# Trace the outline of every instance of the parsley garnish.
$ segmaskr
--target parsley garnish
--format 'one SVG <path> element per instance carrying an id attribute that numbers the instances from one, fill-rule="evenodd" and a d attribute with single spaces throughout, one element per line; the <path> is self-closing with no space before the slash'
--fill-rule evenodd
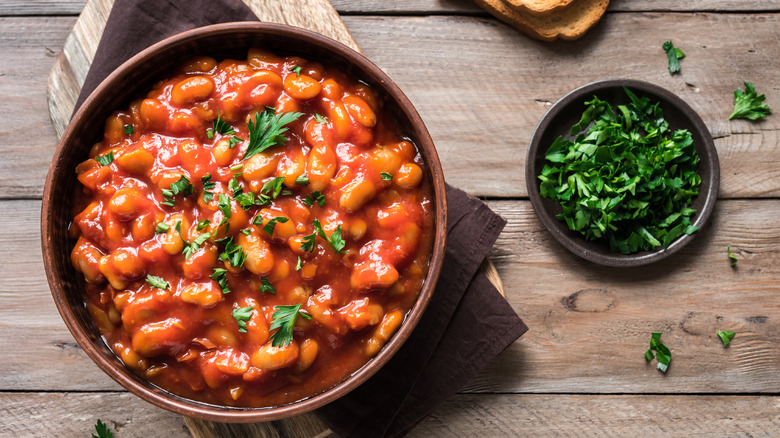
<path id="1" fill-rule="evenodd" d="M 319 191 L 315 191 L 305 197 L 302 201 L 306 206 L 311 207 L 316 201 L 320 206 L 324 206 L 326 201 L 324 196 Z"/>
<path id="2" fill-rule="evenodd" d="M 277 216 L 267 222 L 263 229 L 268 235 L 273 235 L 273 232 L 277 222 L 280 223 L 286 223 L 289 219 L 286 217 L 281 216 Z"/>
<path id="3" fill-rule="evenodd" d="M 323 116 L 318 113 L 315 113 L 315 120 L 319 123 L 323 124 L 327 124 L 328 122 L 328 120 Z"/>
<path id="4" fill-rule="evenodd" d="M 163 278 L 155 276 L 148 274 L 145 281 L 153 287 L 165 290 L 169 287 L 169 285 Z"/>
<path id="5" fill-rule="evenodd" d="M 666 247 L 683 234 L 691 234 L 698 229 L 690 223 L 695 210 L 688 207 L 697 195 L 701 179 L 697 171 L 699 158 L 695 151 L 692 135 L 686 130 L 670 131 L 658 103 L 652 104 L 647 97 L 639 98 L 629 90 L 624 88 L 632 103 L 626 105 L 618 105 L 614 113 L 611 105 L 595 97 L 589 101 L 579 123 L 572 127 L 571 135 L 577 135 L 574 142 L 559 136 L 548 149 L 545 156 L 547 162 L 539 176 L 541 196 L 559 201 L 563 210 L 559 217 L 564 220 L 570 229 L 583 234 L 587 240 L 600 240 L 608 242 L 612 251 L 628 254 L 643 250 L 650 251 L 661 246 Z M 592 121 L 592 125 L 587 132 L 582 132 Z"/>
<path id="6" fill-rule="evenodd" d="M 114 159 L 113 152 L 109 152 L 109 153 L 103 156 L 99 156 L 95 157 L 96 161 L 103 166 L 108 166 Z"/>
<path id="7" fill-rule="evenodd" d="M 734 103 L 734 111 L 728 119 L 742 118 L 752 120 L 756 120 L 765 117 L 772 112 L 769 107 L 762 103 L 765 99 L 765 94 L 757 95 L 752 83 L 744 82 L 746 88 L 744 93 L 739 89 L 734 91 L 735 102 Z"/>
<path id="8" fill-rule="evenodd" d="M 250 235 L 251 234 L 251 230 L 249 229 L 245 229 L 241 230 L 242 233 L 246 235 Z"/>
<path id="9" fill-rule="evenodd" d="M 262 216 L 258 215 L 252 219 L 252 224 L 257 225 L 261 225 L 263 224 L 263 220 Z"/>
<path id="10" fill-rule="evenodd" d="M 273 347 L 286 346 L 290 344 L 293 338 L 293 330 L 298 314 L 307 319 L 311 319 L 311 315 L 300 310 L 301 304 L 295 305 L 280 305 L 274 306 L 275 311 L 273 314 L 271 324 L 269 330 L 279 329 L 270 336 Z"/>
<path id="11" fill-rule="evenodd" d="M 233 309 L 232 315 L 237 322 L 239 328 L 238 332 L 247 333 L 247 327 L 246 322 L 251 318 L 253 311 L 253 306 L 248 306 L 246 307 Z"/>
<path id="12" fill-rule="evenodd" d="M 657 368 L 663 372 L 667 370 L 671 360 L 671 352 L 660 340 L 662 333 L 652 333 L 650 347 L 645 353 L 646 362 L 649 362 L 654 357 L 654 353 L 658 361 Z"/>
<path id="13" fill-rule="evenodd" d="M 291 68 L 290 67 L 290 71 L 296 74 L 297 77 L 299 77 L 302 70 L 302 67 L 297 65 Z"/>
<path id="14" fill-rule="evenodd" d="M 218 225 L 216 229 L 218 230 L 222 225 L 225 225 L 225 233 L 227 233 L 229 229 L 229 221 L 227 217 L 223 217 L 223 218 Z"/>
<path id="15" fill-rule="evenodd" d="M 113 438 L 112 432 L 105 423 L 98 419 L 94 427 L 98 435 L 92 434 L 92 438 Z"/>
<path id="16" fill-rule="evenodd" d="M 389 173 L 385 172 L 381 172 L 380 175 L 382 180 L 389 181 L 393 179 L 393 175 Z"/>
<path id="17" fill-rule="evenodd" d="M 244 141 L 244 139 L 234 135 L 229 140 L 229 148 L 233 148 L 240 142 Z"/>
<path id="18" fill-rule="evenodd" d="M 126 133 L 124 134 L 131 135 L 134 133 L 134 125 L 130 124 L 122 126 L 124 131 Z"/>
<path id="19" fill-rule="evenodd" d="M 196 230 L 199 231 L 201 231 L 210 225 L 210 220 L 206 219 L 201 219 L 203 220 L 198 221 L 196 226 Z"/>
<path id="20" fill-rule="evenodd" d="M 155 234 L 161 234 L 166 232 L 170 229 L 170 225 L 167 224 L 163 222 L 161 222 L 156 225 L 155 232 Z"/>
<path id="21" fill-rule="evenodd" d="M 243 193 L 243 189 L 237 179 L 240 174 L 233 174 L 233 178 L 229 181 L 228 185 L 228 189 L 232 191 L 233 192 L 233 196 L 234 200 L 235 198 Z"/>
<path id="22" fill-rule="evenodd" d="M 730 246 L 727 246 L 727 254 L 730 261 L 732 267 L 736 267 L 737 264 L 739 260 L 738 259 L 730 250 Z"/>
<path id="23" fill-rule="evenodd" d="M 217 112 L 217 118 L 212 121 L 212 128 L 207 129 L 206 133 L 208 138 L 213 139 L 215 131 L 223 135 L 231 135 L 235 134 L 234 128 L 222 119 L 219 110 Z"/>
<path id="24" fill-rule="evenodd" d="M 339 253 L 344 252 L 343 249 L 346 243 L 342 238 L 342 229 L 341 225 L 338 225 L 337 229 L 328 237 L 322 228 L 321 224 L 318 219 L 313 219 L 312 223 L 315 229 L 315 232 L 309 235 L 303 237 L 302 241 L 301 250 L 312 252 L 315 247 L 315 235 L 318 235 L 329 243 L 336 252 Z"/>
<path id="25" fill-rule="evenodd" d="M 211 181 L 212 176 L 211 174 L 207 174 L 201 177 L 203 187 L 203 198 L 204 202 L 209 203 L 213 198 L 213 192 L 210 191 L 215 188 L 216 184 L 215 182 Z"/>
<path id="26" fill-rule="evenodd" d="M 671 75 L 672 74 L 679 72 L 681 68 L 680 67 L 679 60 L 684 58 L 685 54 L 679 48 L 675 48 L 672 41 L 668 41 L 662 44 L 663 49 L 666 53 L 668 58 L 668 69 Z"/>
<path id="27" fill-rule="evenodd" d="M 300 271 L 302 267 L 302 260 L 300 256 L 298 256 L 297 261 L 297 263 L 295 269 L 296 271 Z"/>
<path id="28" fill-rule="evenodd" d="M 227 276 L 227 270 L 223 268 L 218 268 L 214 267 L 214 273 L 209 277 L 218 282 L 223 294 L 227 294 L 231 292 L 229 286 Z"/>
<path id="29" fill-rule="evenodd" d="M 307 174 L 304 174 L 300 175 L 296 178 L 295 183 L 297 185 L 304 186 L 308 186 L 309 184 L 309 180 Z"/>
<path id="30" fill-rule="evenodd" d="M 173 207 L 175 205 L 175 201 L 173 198 L 175 195 L 182 194 L 182 196 L 187 196 L 193 193 L 194 189 L 188 178 L 183 175 L 182 174 L 179 180 L 171 184 L 169 189 L 162 189 L 162 193 L 165 200 L 161 204 Z"/>
<path id="31" fill-rule="evenodd" d="M 261 286 L 259 287 L 259 291 L 263 294 L 267 293 L 271 293 L 272 295 L 276 295 L 276 293 L 275 289 L 270 282 L 266 277 L 261 277 Z"/>
<path id="32" fill-rule="evenodd" d="M 236 165 L 231 167 L 230 170 L 232 171 L 236 171 L 241 169 L 245 166 L 244 165 L 243 163 L 240 163 Z"/>
<path id="33" fill-rule="evenodd" d="M 219 194 L 218 199 L 218 207 L 225 217 L 226 218 L 230 218 L 232 215 L 232 213 L 230 205 L 230 201 L 227 195 L 223 194 Z"/>
<path id="34" fill-rule="evenodd" d="M 261 112 L 256 114 L 254 121 L 250 120 L 247 124 L 250 133 L 249 144 L 242 160 L 244 160 L 270 147 L 283 144 L 287 141 L 287 137 L 282 134 L 289 129 L 284 126 L 298 119 L 303 113 L 291 112 L 275 114 L 267 109 Z"/>
<path id="35" fill-rule="evenodd" d="M 302 243 L 300 249 L 307 252 L 311 252 L 315 249 L 316 243 L 316 237 L 317 233 L 316 231 L 311 234 L 304 236 L 302 239 Z"/>
<path id="36" fill-rule="evenodd" d="M 730 331 L 726 330 L 722 331 L 718 330 L 716 333 L 720 338 L 721 339 L 724 346 L 725 346 L 729 345 L 736 333 L 734 331 Z"/>
<path id="37" fill-rule="evenodd" d="M 243 193 L 239 195 L 234 199 L 239 203 L 244 210 L 248 210 L 250 208 L 255 205 L 260 206 L 269 204 L 271 201 L 270 197 L 262 193 L 256 196 L 255 194 L 250 192 L 251 193 Z"/>
<path id="38" fill-rule="evenodd" d="M 278 197 L 284 187 L 283 181 L 286 178 L 282 177 L 276 177 L 264 183 L 261 192 L 270 196 L 274 199 Z"/>
<path id="39" fill-rule="evenodd" d="M 212 236 L 210 233 L 204 233 L 195 238 L 192 243 L 185 242 L 183 248 L 182 252 L 186 258 L 184 259 L 189 259 L 193 254 L 199 250 L 201 245 Z"/>
<path id="40" fill-rule="evenodd" d="M 225 249 L 219 256 L 219 260 L 226 261 L 230 263 L 234 267 L 242 267 L 247 256 L 246 252 L 244 252 L 242 247 L 233 241 L 232 237 L 227 237 L 216 241 L 217 244 L 225 244 Z"/>

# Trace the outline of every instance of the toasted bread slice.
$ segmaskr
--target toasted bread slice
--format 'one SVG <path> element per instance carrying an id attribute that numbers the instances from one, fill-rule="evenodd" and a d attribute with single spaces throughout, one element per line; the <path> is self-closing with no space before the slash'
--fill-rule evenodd
<path id="1" fill-rule="evenodd" d="M 503 0 L 507 5 L 516 11 L 522 13 L 527 13 L 537 15 L 548 15 L 555 13 L 559 10 L 568 6 L 573 0 Z"/>
<path id="2" fill-rule="evenodd" d="M 473 0 L 497 18 L 511 25 L 525 34 L 533 38 L 544 41 L 553 41 L 559 38 L 566 40 L 574 40 L 579 38 L 601 18 L 609 4 L 609 0 L 576 0 L 567 6 L 558 10 L 553 14 L 546 16 L 541 16 L 525 13 L 521 13 L 511 8 L 502 0 Z"/>

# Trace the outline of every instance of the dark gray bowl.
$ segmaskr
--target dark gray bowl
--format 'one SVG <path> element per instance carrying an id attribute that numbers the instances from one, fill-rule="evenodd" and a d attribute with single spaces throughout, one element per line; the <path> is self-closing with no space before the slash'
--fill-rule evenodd
<path id="1" fill-rule="evenodd" d="M 654 84 L 630 79 L 610 79 L 587 84 L 569 93 L 551 107 L 534 131 L 526 157 L 526 183 L 531 202 L 542 223 L 564 247 L 581 257 L 602 265 L 618 267 L 638 266 L 658 261 L 678 251 L 703 231 L 713 210 L 718 193 L 720 177 L 719 162 L 713 140 L 706 126 L 693 109 L 675 94 Z M 653 102 L 659 102 L 671 130 L 686 129 L 692 133 L 696 151 L 700 158 L 698 170 L 702 180 L 698 195 L 691 207 L 697 210 L 692 222 L 700 230 L 690 235 L 683 235 L 664 248 L 653 251 L 645 251 L 627 255 L 611 251 L 607 242 L 587 241 L 580 233 L 570 230 L 564 221 L 555 217 L 562 212 L 559 202 L 540 197 L 540 183 L 538 177 L 545 163 L 545 153 L 556 138 L 561 135 L 568 139 L 571 127 L 579 121 L 587 101 L 594 95 L 614 105 L 626 104 L 630 102 L 622 87 L 626 87 L 639 96 L 647 96 Z"/>

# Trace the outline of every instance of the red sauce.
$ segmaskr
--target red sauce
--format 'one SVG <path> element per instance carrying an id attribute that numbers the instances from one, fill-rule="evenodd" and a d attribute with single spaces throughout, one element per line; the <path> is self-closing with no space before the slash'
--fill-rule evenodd
<path id="1" fill-rule="evenodd" d="M 415 301 L 428 268 L 432 243 L 432 195 L 423 160 L 417 148 L 405 138 L 369 87 L 334 68 L 295 57 L 281 57 L 252 48 L 246 61 L 194 58 L 126 110 L 114 112 L 106 122 L 104 136 L 76 171 L 83 188 L 72 232 L 78 239 L 71 256 L 74 267 L 85 275 L 87 308 L 112 350 L 135 372 L 175 394 L 214 404 L 256 407 L 280 405 L 317 394 L 340 382 L 371 359 L 392 336 Z M 264 116 L 301 112 L 283 134 L 288 140 L 244 159 L 251 137 L 247 122 L 265 111 Z M 278 306 L 301 305 L 290 341 L 273 344 L 271 324 Z M 264 195 L 266 202 L 240 204 L 241 194 Z M 232 130 L 209 131 L 219 116 Z M 233 317 L 238 308 L 247 311 L 247 318 Z M 338 251 L 340 230 L 345 248 Z M 274 196 L 273 181 L 282 190 Z M 264 230 L 275 217 L 276 226 Z"/>

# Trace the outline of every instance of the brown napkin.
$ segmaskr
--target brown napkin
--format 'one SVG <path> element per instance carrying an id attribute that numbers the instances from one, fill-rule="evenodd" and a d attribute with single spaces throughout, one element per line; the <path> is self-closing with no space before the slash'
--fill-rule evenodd
<path id="1" fill-rule="evenodd" d="M 485 367 L 492 359 L 528 329 L 503 298 L 478 269 L 505 224 L 504 219 L 494 213 L 482 202 L 458 189 L 447 186 L 449 220 L 447 249 L 442 272 L 434 294 L 424 315 L 406 343 L 380 371 L 365 383 L 344 397 L 315 412 L 335 433 L 345 437 L 393 437 L 402 436 Z M 185 30 L 216 23 L 256 20 L 256 16 L 239 0 L 123 0 L 115 2 L 92 64 L 77 102 L 77 108 L 102 80 L 124 61 L 154 43 Z"/>

